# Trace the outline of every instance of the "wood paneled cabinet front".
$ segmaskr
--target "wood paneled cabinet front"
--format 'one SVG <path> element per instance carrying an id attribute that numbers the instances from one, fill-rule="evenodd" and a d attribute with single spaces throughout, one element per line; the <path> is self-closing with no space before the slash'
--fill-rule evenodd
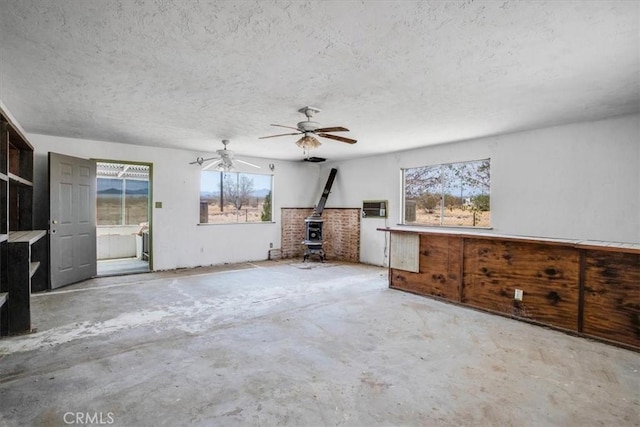
<path id="1" fill-rule="evenodd" d="M 390 268 L 390 287 L 426 296 L 433 297 L 599 339 L 640 350 L 640 245 L 536 239 L 454 233 L 415 232 L 420 235 L 419 260 L 419 273 Z M 391 240 L 398 234 L 412 231 L 380 229 L 391 232 Z"/>

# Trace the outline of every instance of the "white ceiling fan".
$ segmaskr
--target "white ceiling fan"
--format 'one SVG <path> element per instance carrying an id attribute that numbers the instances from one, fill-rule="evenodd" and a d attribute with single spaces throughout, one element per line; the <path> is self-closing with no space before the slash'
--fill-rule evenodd
<path id="1" fill-rule="evenodd" d="M 224 172 L 235 171 L 235 162 L 241 163 L 256 168 L 261 168 L 259 166 L 249 162 L 234 158 L 234 152 L 226 149 L 230 141 L 226 139 L 222 141 L 224 149 L 217 150 L 218 157 L 207 158 L 199 157 L 193 162 L 188 163 L 191 164 L 197 164 L 201 166 L 203 171 L 215 167 L 216 170 Z M 210 163 L 205 164 L 206 162 Z"/>
<path id="2" fill-rule="evenodd" d="M 317 122 L 311 120 L 314 114 L 320 112 L 320 109 L 313 107 L 307 106 L 297 110 L 306 116 L 308 120 L 299 122 L 296 127 L 275 124 L 271 124 L 271 126 L 286 128 L 296 130 L 296 133 L 291 133 L 272 135 L 258 138 L 261 139 L 292 135 L 299 135 L 303 136 L 295 144 L 306 150 L 320 146 L 322 144 L 314 137 L 316 136 L 331 139 L 350 144 L 355 144 L 357 140 L 336 135 L 329 132 L 346 132 L 350 130 L 341 126 L 323 127 Z"/>

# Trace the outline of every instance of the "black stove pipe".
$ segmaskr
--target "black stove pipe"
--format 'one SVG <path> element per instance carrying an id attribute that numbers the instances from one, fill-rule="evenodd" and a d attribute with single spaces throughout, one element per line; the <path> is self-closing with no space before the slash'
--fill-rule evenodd
<path id="1" fill-rule="evenodd" d="M 333 168 L 331 170 L 326 184 L 321 197 L 316 207 L 315 207 L 313 215 L 316 216 L 321 216 L 322 213 L 332 186 L 337 173 L 337 169 Z"/>

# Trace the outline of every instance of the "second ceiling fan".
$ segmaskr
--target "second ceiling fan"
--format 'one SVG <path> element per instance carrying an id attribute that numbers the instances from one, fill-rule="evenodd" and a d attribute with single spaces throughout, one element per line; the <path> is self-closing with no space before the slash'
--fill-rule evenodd
<path id="1" fill-rule="evenodd" d="M 350 144 L 355 144 L 357 140 L 336 135 L 330 134 L 333 132 L 346 132 L 350 130 L 343 127 L 322 127 L 319 123 L 310 120 L 314 114 L 321 111 L 317 108 L 307 106 L 302 108 L 298 111 L 306 116 L 308 120 L 299 122 L 296 127 L 275 124 L 271 124 L 271 126 L 287 128 L 296 130 L 296 133 L 287 133 L 267 136 L 258 138 L 262 139 L 294 135 L 303 135 L 296 143 L 300 147 L 304 149 L 305 151 L 322 145 L 315 137 L 316 136 L 331 139 Z"/>
<path id="2" fill-rule="evenodd" d="M 224 149 L 217 150 L 218 157 L 205 158 L 199 157 L 194 161 L 188 164 L 197 164 L 202 167 L 202 170 L 206 170 L 210 168 L 223 172 L 230 172 L 236 170 L 234 162 L 240 163 L 257 168 L 261 167 L 254 164 L 234 157 L 234 152 L 230 150 L 227 150 L 227 145 L 229 144 L 229 140 L 224 139 L 222 142 Z"/>

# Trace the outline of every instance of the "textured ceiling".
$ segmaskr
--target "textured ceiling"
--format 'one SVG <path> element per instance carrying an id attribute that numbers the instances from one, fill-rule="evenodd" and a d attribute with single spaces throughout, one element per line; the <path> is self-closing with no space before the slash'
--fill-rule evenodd
<path id="1" fill-rule="evenodd" d="M 295 136 L 258 140 L 259 136 L 284 133 L 270 123 L 294 126 L 305 117 L 296 111 L 307 104 L 323 110 L 313 118 L 323 126 L 346 126 L 352 131 L 341 135 L 359 139 L 354 146 L 327 139 L 312 155 L 337 160 L 526 129 L 638 112 L 640 101 L 640 1 L 325 1 L 43 0 L 0 0 L 0 98 L 27 132 L 210 152 L 222 147 L 220 140 L 231 139 L 231 148 L 241 155 L 280 159 L 302 159 L 302 150 L 295 146 Z"/>

